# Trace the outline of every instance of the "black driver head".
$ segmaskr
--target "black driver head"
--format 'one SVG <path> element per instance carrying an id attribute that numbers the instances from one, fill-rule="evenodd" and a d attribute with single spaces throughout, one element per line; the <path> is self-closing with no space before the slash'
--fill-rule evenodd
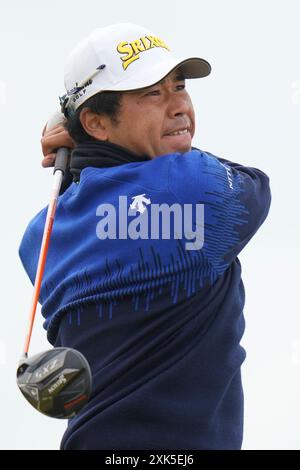
<path id="1" fill-rule="evenodd" d="M 89 365 L 86 359 L 79 351 L 68 348 L 53 348 L 53 349 L 33 356 L 30 358 L 25 358 L 21 361 L 17 370 L 17 384 L 22 393 L 32 406 L 45 415 L 56 418 L 72 418 L 86 404 L 90 396 L 91 390 L 91 373 Z"/>

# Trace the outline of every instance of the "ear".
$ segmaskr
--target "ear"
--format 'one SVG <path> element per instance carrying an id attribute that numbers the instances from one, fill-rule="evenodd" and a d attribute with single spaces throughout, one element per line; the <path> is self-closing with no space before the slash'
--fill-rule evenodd
<path id="1" fill-rule="evenodd" d="M 84 108 L 80 114 L 80 120 L 83 127 L 86 132 L 97 140 L 106 141 L 108 140 L 109 121 L 108 117 L 93 112 L 88 108 Z"/>

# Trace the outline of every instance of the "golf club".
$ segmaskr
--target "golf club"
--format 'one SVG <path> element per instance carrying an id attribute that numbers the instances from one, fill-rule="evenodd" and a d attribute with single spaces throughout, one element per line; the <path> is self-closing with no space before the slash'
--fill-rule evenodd
<path id="1" fill-rule="evenodd" d="M 46 351 L 28 358 L 28 353 L 41 285 L 56 209 L 59 193 L 68 162 L 69 150 L 65 147 L 58 149 L 55 162 L 52 195 L 48 208 L 42 241 L 37 268 L 29 317 L 29 322 L 25 342 L 24 351 L 17 370 L 17 385 L 22 393 L 32 406 L 45 415 L 56 418 L 72 418 L 86 404 L 90 396 L 92 379 L 89 364 L 83 355 L 78 351 L 70 348 L 60 347 Z M 57 111 L 48 122 L 46 129 L 48 130 L 63 122 L 64 116 Z"/>

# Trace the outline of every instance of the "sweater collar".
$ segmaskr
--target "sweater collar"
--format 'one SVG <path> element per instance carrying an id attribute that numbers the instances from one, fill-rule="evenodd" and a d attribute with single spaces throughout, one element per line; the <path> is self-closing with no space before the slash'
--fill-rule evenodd
<path id="1" fill-rule="evenodd" d="M 100 141 L 91 141 L 86 143 L 78 145 L 72 152 L 70 164 L 70 170 L 73 176 L 74 182 L 79 181 L 81 170 L 87 167 L 106 168 L 121 165 L 126 163 L 147 161 L 152 160 L 146 155 L 139 155 L 132 152 L 127 149 L 116 144 Z"/>

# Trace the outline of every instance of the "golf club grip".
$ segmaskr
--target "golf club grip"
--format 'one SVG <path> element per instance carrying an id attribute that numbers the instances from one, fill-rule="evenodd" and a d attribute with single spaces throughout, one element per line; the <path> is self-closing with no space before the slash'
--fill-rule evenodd
<path id="1" fill-rule="evenodd" d="M 62 147 L 58 149 L 56 156 L 54 169 L 53 173 L 54 173 L 58 170 L 62 171 L 63 175 L 65 175 L 66 169 L 68 164 L 68 160 L 70 151 L 69 149 L 65 147 Z"/>

